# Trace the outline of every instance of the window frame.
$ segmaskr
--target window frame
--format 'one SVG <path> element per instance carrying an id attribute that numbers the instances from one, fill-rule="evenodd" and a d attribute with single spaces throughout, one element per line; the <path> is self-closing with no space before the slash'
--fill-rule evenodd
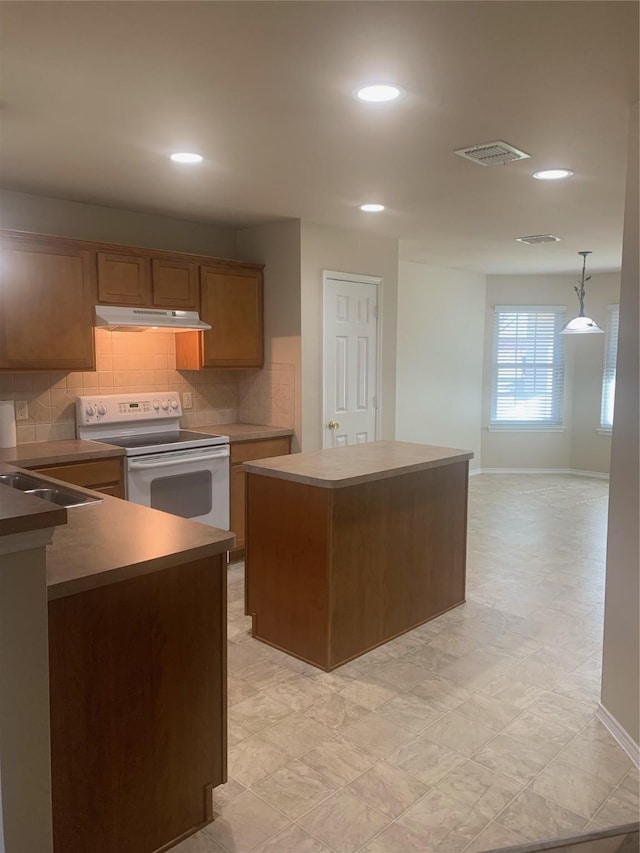
<path id="1" fill-rule="evenodd" d="M 494 311 L 491 386 L 491 402 L 489 431 L 512 431 L 523 432 L 530 431 L 557 432 L 564 431 L 563 412 L 565 389 L 565 356 L 564 341 L 560 333 L 564 325 L 566 317 L 566 305 L 536 305 L 494 305 Z M 512 419 L 498 418 L 498 393 L 499 367 L 509 366 L 509 362 L 498 361 L 499 347 L 506 337 L 500 334 L 500 320 L 506 314 L 527 315 L 554 314 L 552 345 L 553 354 L 551 362 L 544 360 L 532 362 L 529 366 L 535 369 L 545 368 L 551 371 L 551 392 L 546 398 L 550 406 L 550 416 L 543 418 Z M 531 379 L 521 382 L 523 390 Z M 515 367 L 523 362 L 514 361 L 511 366 Z M 517 397 L 517 377 L 514 393 Z"/>
<path id="2" fill-rule="evenodd" d="M 613 428 L 616 373 L 617 351 L 619 336 L 619 303 L 607 305 L 607 322 L 603 363 L 603 369 L 599 432 L 610 436 Z M 606 418 L 609 412 L 611 417 L 609 423 Z"/>

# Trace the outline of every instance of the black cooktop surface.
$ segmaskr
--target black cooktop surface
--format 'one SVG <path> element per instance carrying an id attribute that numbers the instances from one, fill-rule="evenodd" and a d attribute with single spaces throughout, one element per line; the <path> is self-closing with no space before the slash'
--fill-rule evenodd
<path id="1" fill-rule="evenodd" d="M 109 444 L 125 448 L 153 447 L 154 446 L 172 444 L 179 444 L 191 441 L 204 439 L 213 441 L 220 436 L 184 430 L 180 430 L 176 432 L 158 433 L 145 433 L 131 436 L 112 438 L 105 438 L 101 440 Z"/>

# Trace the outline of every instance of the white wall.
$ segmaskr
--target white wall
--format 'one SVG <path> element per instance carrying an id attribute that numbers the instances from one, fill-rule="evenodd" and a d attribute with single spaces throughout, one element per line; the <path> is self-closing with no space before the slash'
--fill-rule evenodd
<path id="1" fill-rule="evenodd" d="M 299 450 L 301 445 L 301 374 L 301 290 L 300 286 L 301 264 L 300 232 L 301 224 L 299 220 L 289 220 L 281 222 L 242 230 L 237 233 L 237 244 L 239 256 L 265 264 L 264 279 L 264 309 L 265 363 L 293 365 L 294 379 L 293 391 L 294 395 L 295 435 L 292 444 L 292 450 Z"/>
<path id="2" fill-rule="evenodd" d="M 235 230 L 158 215 L 149 214 L 0 189 L 0 227 L 44 234 L 162 249 L 231 258 L 235 257 Z"/>
<path id="3" fill-rule="evenodd" d="M 559 432 L 543 431 L 489 431 L 492 386 L 493 316 L 495 305 L 565 305 L 567 310 L 567 320 L 576 315 L 579 307 L 573 288 L 580 278 L 581 260 L 576 253 L 576 275 L 560 275 L 488 276 L 483 377 L 482 430 L 482 468 L 577 469 L 605 473 L 609 470 L 610 437 L 598 435 L 605 335 L 580 336 L 565 336 L 565 391 L 563 405 L 564 430 Z M 618 302 L 620 276 L 616 273 L 594 274 L 587 286 L 585 300 L 587 312 L 603 329 L 607 325 L 607 305 Z"/>
<path id="4" fill-rule="evenodd" d="M 396 439 L 466 449 L 474 452 L 471 468 L 480 468 L 482 380 L 482 355 L 484 342 L 485 298 L 485 275 L 400 261 L 398 292 Z"/>
<path id="5" fill-rule="evenodd" d="M 322 270 L 328 270 L 381 277 L 383 281 L 381 368 L 382 397 L 381 404 L 381 438 L 393 439 L 395 431 L 396 338 L 397 293 L 398 281 L 398 241 L 360 232 L 303 222 L 301 228 L 302 404 L 302 449 L 306 451 L 322 448 L 322 377 L 323 371 L 322 348 Z"/>
<path id="6" fill-rule="evenodd" d="M 608 532 L 602 684 L 602 704 L 635 743 L 640 744 L 640 628 L 640 585 L 639 581 L 640 549 L 638 522 L 640 516 L 639 391 L 639 277 L 639 158 L 638 131 L 639 111 L 637 102 L 631 111 L 624 229 L 619 338 L 612 450 Z"/>

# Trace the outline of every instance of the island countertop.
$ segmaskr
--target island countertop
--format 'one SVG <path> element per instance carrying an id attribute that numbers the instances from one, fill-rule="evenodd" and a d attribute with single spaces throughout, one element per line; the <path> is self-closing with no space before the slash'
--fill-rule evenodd
<path id="1" fill-rule="evenodd" d="M 0 484 L 0 521 L 4 516 L 6 532 L 18 532 L 39 527 L 58 525 L 51 544 L 47 548 L 47 583 L 49 600 L 55 599 L 221 553 L 233 548 L 235 541 L 233 533 L 76 486 L 71 486 L 40 474 L 38 478 L 69 490 L 101 498 L 99 502 L 64 509 Z M 0 462 L 0 473 L 20 470 Z"/>
<path id="2" fill-rule="evenodd" d="M 340 488 L 469 460 L 474 456 L 471 451 L 452 448 L 388 440 L 384 440 L 343 447 L 319 450 L 255 461 L 245 462 L 242 468 L 248 473 L 273 477 L 325 488 Z"/>

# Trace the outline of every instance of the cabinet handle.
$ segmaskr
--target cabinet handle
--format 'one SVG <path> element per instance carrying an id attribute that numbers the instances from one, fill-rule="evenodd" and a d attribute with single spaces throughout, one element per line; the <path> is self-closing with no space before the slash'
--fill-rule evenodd
<path id="1" fill-rule="evenodd" d="M 327 425 L 328 428 L 332 430 L 338 429 L 340 425 L 339 424 L 338 422 L 331 420 Z"/>

